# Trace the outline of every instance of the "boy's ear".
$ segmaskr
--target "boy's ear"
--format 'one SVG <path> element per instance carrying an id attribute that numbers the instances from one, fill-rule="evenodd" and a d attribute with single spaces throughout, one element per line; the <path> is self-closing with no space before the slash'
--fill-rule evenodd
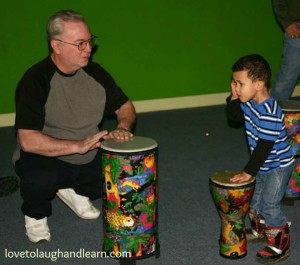
<path id="1" fill-rule="evenodd" d="M 265 82 L 261 81 L 262 80 L 258 80 L 255 82 L 255 86 L 257 90 L 260 90 L 264 88 L 265 86 Z"/>

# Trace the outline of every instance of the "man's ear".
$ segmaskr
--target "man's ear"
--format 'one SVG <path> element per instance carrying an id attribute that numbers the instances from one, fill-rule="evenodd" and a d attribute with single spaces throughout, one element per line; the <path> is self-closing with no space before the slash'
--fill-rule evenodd
<path id="1" fill-rule="evenodd" d="M 51 40 L 50 44 L 54 53 L 59 54 L 60 54 L 61 50 L 61 46 L 59 42 L 60 41 L 55 40 Z"/>

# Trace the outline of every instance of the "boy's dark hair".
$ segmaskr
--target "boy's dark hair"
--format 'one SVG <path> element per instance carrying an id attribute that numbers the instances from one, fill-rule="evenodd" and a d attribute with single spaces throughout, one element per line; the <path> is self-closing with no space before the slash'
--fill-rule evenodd
<path id="1" fill-rule="evenodd" d="M 233 64 L 232 68 L 232 72 L 243 71 L 247 71 L 248 78 L 249 78 L 253 81 L 263 81 L 268 90 L 270 88 L 271 76 L 271 70 L 269 65 L 267 61 L 261 56 L 257 54 L 251 54 L 253 55 L 248 55 L 240 58 L 237 62 Z"/>

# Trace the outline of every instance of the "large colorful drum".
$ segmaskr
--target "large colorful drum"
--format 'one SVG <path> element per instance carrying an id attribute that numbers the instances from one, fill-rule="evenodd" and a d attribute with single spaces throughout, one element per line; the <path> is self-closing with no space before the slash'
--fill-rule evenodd
<path id="1" fill-rule="evenodd" d="M 102 169 L 104 182 L 103 189 L 103 205 L 104 251 L 117 255 L 126 255 L 127 263 L 133 264 L 135 259 L 148 257 L 154 254 L 158 257 L 159 253 L 158 226 L 158 187 L 157 164 L 157 155 L 158 147 L 157 142 L 152 139 L 138 136 L 134 136 L 131 140 L 125 141 L 119 141 L 112 139 L 102 142 Z M 120 259 L 121 264 L 125 264 L 124 259 Z"/>
<path id="2" fill-rule="evenodd" d="M 295 167 L 293 171 L 285 194 L 285 198 L 292 199 L 300 198 L 300 101 L 294 100 L 288 100 L 279 102 L 285 116 L 285 124 L 288 136 L 288 140 L 292 147 L 296 162 L 295 163 Z"/>
<path id="3" fill-rule="evenodd" d="M 219 252 L 222 257 L 233 259 L 237 259 L 246 256 L 247 252 L 247 244 L 245 230 L 245 224 L 244 220 L 249 208 L 250 202 L 254 192 L 255 178 L 243 183 L 235 183 L 230 181 L 230 178 L 239 173 L 241 173 L 233 171 L 216 172 L 210 179 L 210 190 L 219 214 L 221 218 L 221 231 L 219 243 L 220 247 L 220 251 Z"/>

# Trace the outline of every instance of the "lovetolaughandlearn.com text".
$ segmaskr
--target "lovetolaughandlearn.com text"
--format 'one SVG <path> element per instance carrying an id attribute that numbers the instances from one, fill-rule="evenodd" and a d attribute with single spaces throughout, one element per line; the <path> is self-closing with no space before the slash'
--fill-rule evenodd
<path id="1" fill-rule="evenodd" d="M 46 251 L 37 249 L 35 250 L 26 250 L 20 251 L 4 249 L 4 257 L 7 259 L 48 259 L 52 261 L 55 261 L 59 259 L 89 259 L 112 258 L 130 258 L 130 252 L 122 252 L 108 253 L 104 251 L 88 251 L 82 248 L 77 251 L 64 251 L 59 249 L 52 251 Z"/>

